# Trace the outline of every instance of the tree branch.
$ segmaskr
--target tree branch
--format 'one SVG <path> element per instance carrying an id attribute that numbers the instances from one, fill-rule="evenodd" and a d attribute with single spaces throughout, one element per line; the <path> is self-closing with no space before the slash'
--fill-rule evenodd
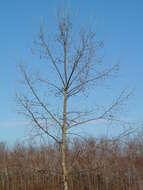
<path id="1" fill-rule="evenodd" d="M 34 89 L 32 85 L 31 84 L 26 72 L 22 66 L 20 66 L 21 71 L 23 72 L 24 78 L 26 82 L 26 83 L 30 89 L 32 93 L 37 100 L 41 106 L 41 108 L 42 106 L 45 110 L 56 123 L 61 127 L 62 125 L 61 124 L 49 110 L 43 102 L 42 102 L 37 94 Z"/>
<path id="2" fill-rule="evenodd" d="M 54 59 L 50 50 L 46 42 L 45 43 L 44 35 L 41 29 L 40 34 L 40 39 L 42 43 L 43 48 L 45 49 L 49 58 L 50 58 L 53 65 L 59 77 L 60 78 L 63 85 L 64 86 L 65 85 L 64 80 L 57 65 L 55 60 Z"/>

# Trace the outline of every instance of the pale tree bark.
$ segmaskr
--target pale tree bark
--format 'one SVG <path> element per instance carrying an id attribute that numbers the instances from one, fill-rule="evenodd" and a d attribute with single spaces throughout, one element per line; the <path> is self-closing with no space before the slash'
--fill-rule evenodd
<path id="1" fill-rule="evenodd" d="M 67 92 L 68 94 L 67 89 L 68 91 L 67 84 L 67 55 L 66 38 L 64 41 L 64 65 L 65 81 L 64 96 L 64 101 L 63 116 L 62 134 L 62 148 L 61 146 L 62 152 L 62 162 L 63 178 L 64 190 L 68 190 L 68 178 L 67 173 L 66 158 L 66 126 L 67 110 Z"/>
<path id="2" fill-rule="evenodd" d="M 68 178 L 67 173 L 66 158 L 66 120 L 67 104 L 67 89 L 65 89 L 64 102 L 64 106 L 63 119 L 62 134 L 62 148 L 61 146 L 62 152 L 62 162 L 63 176 L 64 190 L 68 190 L 68 185 L 67 176 Z"/>

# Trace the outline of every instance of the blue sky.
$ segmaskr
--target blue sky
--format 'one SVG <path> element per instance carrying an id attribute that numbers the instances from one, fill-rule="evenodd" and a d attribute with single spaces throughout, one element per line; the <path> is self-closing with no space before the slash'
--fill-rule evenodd
<path id="1" fill-rule="evenodd" d="M 112 87 L 112 94 L 116 89 L 117 91 L 124 87 L 135 88 L 135 92 L 133 96 L 129 101 L 128 112 L 126 115 L 127 118 L 133 120 L 142 120 L 143 106 L 143 85 L 142 87 L 143 79 L 143 28 L 142 24 L 143 16 L 143 2 L 140 0 L 136 1 L 124 0 L 117 1 L 113 0 L 91 0 L 87 1 L 79 0 L 72 0 L 68 2 L 70 8 L 71 14 L 78 15 L 79 22 L 83 25 L 92 25 L 96 30 L 99 38 L 104 40 L 105 46 L 105 61 L 113 63 L 120 61 L 121 66 L 119 78 L 115 80 L 116 82 Z M 14 95 L 17 88 L 18 73 L 17 64 L 25 60 L 32 62 L 32 59 L 30 53 L 30 49 L 33 45 L 33 39 L 37 36 L 42 19 L 49 29 L 54 28 L 55 22 L 54 16 L 57 9 L 61 6 L 60 1 L 63 5 L 65 1 L 53 0 L 15 0 L 11 1 L 5 0 L 0 0 L 0 69 L 0 84 L 1 88 L 0 97 L 0 141 L 4 141 L 13 142 L 17 139 L 24 139 L 25 135 L 24 118 L 16 113 L 17 108 L 16 108 L 14 100 Z M 73 16 L 76 22 L 77 18 Z M 97 134 L 100 130 L 96 130 Z"/>

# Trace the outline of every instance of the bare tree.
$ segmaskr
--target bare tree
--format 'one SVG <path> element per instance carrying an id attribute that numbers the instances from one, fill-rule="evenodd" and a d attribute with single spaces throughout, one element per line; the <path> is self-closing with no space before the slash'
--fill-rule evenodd
<path id="1" fill-rule="evenodd" d="M 36 47 L 38 47 L 38 52 L 40 53 L 40 57 L 46 65 L 42 63 L 44 68 L 41 75 L 37 74 L 33 76 L 29 74 L 28 69 L 23 65 L 20 66 L 26 89 L 23 93 L 17 95 L 18 102 L 21 106 L 21 112 L 28 117 L 35 129 L 39 129 L 39 134 L 44 134 L 60 145 L 62 162 L 61 164 L 63 173 L 63 189 L 68 190 L 68 175 L 70 168 L 67 164 L 66 143 L 68 134 L 74 134 L 70 130 L 82 125 L 86 126 L 90 122 L 98 120 L 116 121 L 114 115 L 115 111 L 129 96 L 126 91 L 122 91 L 112 104 L 106 108 L 102 109 L 99 113 L 91 112 L 88 110 L 83 110 L 82 104 L 80 110 L 78 104 L 78 100 L 86 101 L 89 99 L 84 97 L 92 93 L 98 83 L 113 76 L 118 70 L 118 65 L 115 65 L 108 67 L 102 62 L 101 57 L 97 55 L 99 49 L 102 49 L 103 43 L 96 40 L 96 36 L 94 32 L 81 29 L 79 31 L 79 35 L 77 38 L 77 30 L 74 41 L 73 26 L 70 17 L 63 14 L 58 16 L 58 33 L 53 41 L 54 47 L 51 47 L 50 41 L 45 34 L 42 27 L 41 27 L 38 41 L 36 41 Z"/>

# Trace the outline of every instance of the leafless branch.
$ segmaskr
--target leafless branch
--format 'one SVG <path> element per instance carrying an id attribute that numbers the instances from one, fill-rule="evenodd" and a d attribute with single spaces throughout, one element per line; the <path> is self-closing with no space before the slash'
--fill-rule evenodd
<path id="1" fill-rule="evenodd" d="M 61 81 L 64 87 L 64 84 L 65 86 L 64 80 L 56 63 L 55 59 L 54 59 L 52 54 L 49 48 L 47 43 L 46 42 L 44 38 L 44 35 L 41 28 L 40 34 L 40 38 L 43 48 L 46 50 L 47 54 L 51 61 L 57 73 L 57 74 L 61 80 Z"/>
<path id="2" fill-rule="evenodd" d="M 114 118 L 117 122 L 117 119 L 116 119 L 110 115 L 111 111 L 112 111 L 119 106 L 129 98 L 129 96 L 133 93 L 131 92 L 130 92 L 126 94 L 125 91 L 126 90 L 123 90 L 116 100 L 111 104 L 112 105 L 108 107 L 101 115 L 97 117 L 93 117 L 85 120 L 79 121 L 74 120 L 74 124 L 73 124 L 68 128 L 70 128 L 84 124 L 94 121 L 101 120 L 101 119 L 111 121 L 113 120 L 114 122 Z"/>
<path id="3" fill-rule="evenodd" d="M 61 127 L 61 124 L 55 117 L 42 101 L 41 101 L 39 96 L 38 96 L 30 82 L 30 79 L 28 77 L 26 72 L 22 66 L 20 66 L 20 68 L 24 76 L 24 78 L 26 82 L 26 83 L 30 89 L 32 93 L 37 100 L 41 106 L 41 107 L 45 109 L 45 110 L 56 123 Z"/>
<path id="4" fill-rule="evenodd" d="M 26 98 L 26 96 L 24 100 L 23 100 L 20 98 L 18 98 L 18 100 L 23 107 L 24 109 L 25 107 L 25 109 L 28 113 L 28 115 L 29 113 L 33 121 L 43 132 L 49 136 L 58 143 L 60 143 L 56 137 L 51 134 L 46 130 L 45 129 L 43 126 L 41 126 L 34 114 L 33 112 L 28 105 L 28 100 Z"/>

